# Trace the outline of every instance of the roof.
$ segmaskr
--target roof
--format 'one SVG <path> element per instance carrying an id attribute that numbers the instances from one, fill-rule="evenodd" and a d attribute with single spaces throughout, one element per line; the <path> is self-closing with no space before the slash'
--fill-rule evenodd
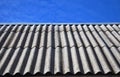
<path id="1" fill-rule="evenodd" d="M 34 75 L 39 74 L 49 74 L 47 73 L 54 74 L 69 74 L 67 73 L 76 74 L 100 74 L 98 73 L 105 74 L 110 74 L 108 73 L 115 74 L 120 74 L 120 24 L 1 24 L 0 27 L 0 75 L 5 76 L 3 75 L 9 74 L 14 75 L 19 74 L 23 75 L 30 74 Z"/>

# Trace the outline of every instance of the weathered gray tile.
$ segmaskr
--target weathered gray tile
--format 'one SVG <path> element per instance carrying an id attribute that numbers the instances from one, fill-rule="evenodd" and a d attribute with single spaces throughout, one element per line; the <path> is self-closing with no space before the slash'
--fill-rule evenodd
<path id="1" fill-rule="evenodd" d="M 6 24 L 8 25 L 4 24 L 0 27 L 0 76 L 3 76 L 7 74 L 15 75 L 16 74 L 22 74 L 20 75 L 31 74 L 33 75 L 38 74 L 48 74 L 50 73 L 54 75 L 55 74 L 60 74 L 58 73 L 65 74 L 70 74 L 68 73 L 75 74 L 80 74 L 78 73 L 86 74 L 90 73 L 95 74 L 101 73 L 104 74 L 113 73 L 111 74 L 116 74 L 120 73 L 120 37 L 119 33 L 120 33 L 119 29 L 120 29 L 118 24 L 114 24 L 113 26 L 110 24 L 58 24 Z"/>

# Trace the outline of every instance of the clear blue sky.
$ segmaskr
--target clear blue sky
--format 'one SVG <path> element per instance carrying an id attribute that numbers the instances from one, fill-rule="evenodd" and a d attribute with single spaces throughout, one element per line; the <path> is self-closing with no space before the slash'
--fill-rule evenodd
<path id="1" fill-rule="evenodd" d="M 50 22 L 55 23 L 59 22 L 60 23 L 67 23 L 72 22 L 76 23 L 80 22 L 84 23 L 89 22 L 120 22 L 120 0 L 1 0 L 0 3 L 0 22 L 26 22 L 47 23 L 45 22 L 50 23 Z"/>

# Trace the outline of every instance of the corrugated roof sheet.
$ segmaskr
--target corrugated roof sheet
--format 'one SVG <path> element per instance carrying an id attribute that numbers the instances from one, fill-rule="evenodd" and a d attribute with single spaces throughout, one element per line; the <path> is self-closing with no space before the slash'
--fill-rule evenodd
<path id="1" fill-rule="evenodd" d="M 13 75 L 18 74 L 24 75 L 29 73 L 33 75 L 38 74 L 45 74 L 49 73 L 54 74 L 59 74 L 57 73 L 65 74 L 69 73 L 74 74 L 79 74 L 77 73 L 86 74 L 90 73 L 93 74 L 99 74 L 97 73 L 106 74 L 110 73 L 115 74 L 119 74 L 120 72 L 120 24 L 1 24 L 0 27 L 0 75 L 4 75 L 9 74 Z"/>

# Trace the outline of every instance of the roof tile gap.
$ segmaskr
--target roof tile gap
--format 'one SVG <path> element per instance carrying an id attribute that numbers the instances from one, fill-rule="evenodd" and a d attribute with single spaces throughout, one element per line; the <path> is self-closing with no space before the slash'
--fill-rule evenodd
<path id="1" fill-rule="evenodd" d="M 40 49 L 36 46 L 32 47 L 31 48 L 31 49 L 35 48 Z"/>
<path id="2" fill-rule="evenodd" d="M 100 46 L 98 45 L 94 46 L 95 47 L 91 46 L 94 48 L 95 48 Z"/>
<path id="3" fill-rule="evenodd" d="M 50 47 L 55 49 L 55 47 L 49 46 L 45 48 L 48 48 L 46 49 L 50 48 Z"/>
<path id="4" fill-rule="evenodd" d="M 91 47 L 90 43 L 89 45 L 84 48 L 86 48 Z"/>
<path id="5" fill-rule="evenodd" d="M 103 32 L 105 32 L 105 33 L 109 30 L 107 30 Z"/>

